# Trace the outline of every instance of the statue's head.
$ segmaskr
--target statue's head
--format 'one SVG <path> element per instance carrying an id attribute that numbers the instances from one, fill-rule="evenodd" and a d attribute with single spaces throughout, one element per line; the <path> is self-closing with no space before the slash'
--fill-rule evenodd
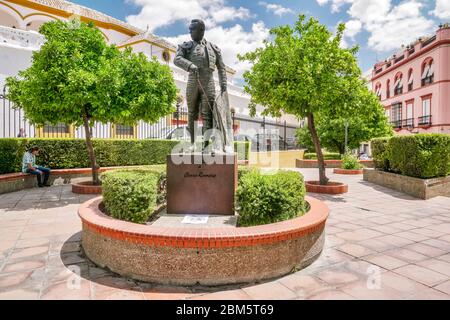
<path id="1" fill-rule="evenodd" d="M 203 39 L 205 31 L 205 22 L 199 19 L 195 19 L 191 21 L 189 28 L 190 34 L 193 41 L 199 42 Z"/>

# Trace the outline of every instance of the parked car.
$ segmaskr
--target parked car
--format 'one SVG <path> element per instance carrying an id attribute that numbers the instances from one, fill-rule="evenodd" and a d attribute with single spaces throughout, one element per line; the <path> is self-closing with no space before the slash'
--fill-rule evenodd
<path id="1" fill-rule="evenodd" d="M 178 127 L 174 126 L 170 126 L 162 128 L 159 136 L 155 137 L 148 137 L 151 138 L 159 138 L 171 140 L 186 140 L 186 141 L 190 140 L 190 134 L 186 125 L 183 125 Z M 199 134 L 197 135 L 201 136 L 202 128 L 202 126 L 199 126 L 198 129 Z"/>
<path id="2" fill-rule="evenodd" d="M 285 148 L 285 141 L 280 135 L 267 133 L 266 134 L 262 133 L 263 134 L 256 134 L 254 140 L 253 138 L 254 149 L 257 151 L 265 151 L 284 150 Z"/>
<path id="3" fill-rule="evenodd" d="M 296 137 L 286 137 L 286 150 L 294 150 L 299 149 L 299 145 L 298 145 Z"/>

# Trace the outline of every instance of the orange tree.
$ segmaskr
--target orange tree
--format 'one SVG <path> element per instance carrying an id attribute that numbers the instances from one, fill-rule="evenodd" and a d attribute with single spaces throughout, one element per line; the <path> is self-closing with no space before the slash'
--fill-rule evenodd
<path id="1" fill-rule="evenodd" d="M 169 67 L 158 63 L 155 59 L 149 61 L 144 54 L 133 54 L 130 49 L 121 51 L 113 45 L 107 45 L 100 31 L 91 23 L 86 24 L 76 20 L 66 22 L 58 21 L 45 23 L 39 31 L 47 38 L 41 49 L 33 54 L 32 65 L 17 76 L 8 78 L 8 98 L 24 110 L 27 119 L 39 126 L 48 123 L 54 124 L 61 122 L 84 127 L 87 149 L 92 171 L 93 184 L 99 184 L 98 167 L 92 141 L 91 128 L 95 122 L 107 123 L 109 122 L 133 125 L 140 120 L 155 122 L 161 117 L 173 111 L 173 106 L 178 93 Z"/>
<path id="2" fill-rule="evenodd" d="M 323 25 L 313 18 L 306 20 L 304 15 L 300 15 L 294 26 L 287 25 L 273 28 L 270 32 L 273 37 L 272 41 L 266 41 L 263 48 L 259 48 L 239 57 L 242 61 L 249 61 L 252 65 L 251 69 L 243 74 L 246 82 L 245 89 L 251 96 L 251 112 L 255 114 L 256 104 L 261 105 L 264 109 L 263 114 L 275 116 L 279 116 L 283 113 L 293 114 L 299 118 L 307 118 L 308 126 L 317 155 L 319 166 L 319 176 L 320 184 L 325 184 L 329 181 L 325 173 L 325 165 L 320 142 L 315 123 L 315 116 L 323 112 L 350 116 L 356 112 L 358 104 L 353 102 L 358 98 L 358 90 L 354 90 L 365 84 L 360 78 L 361 73 L 355 55 L 358 49 L 357 47 L 346 49 L 340 46 L 343 32 L 345 28 L 343 24 L 339 24 L 335 36 Z"/>

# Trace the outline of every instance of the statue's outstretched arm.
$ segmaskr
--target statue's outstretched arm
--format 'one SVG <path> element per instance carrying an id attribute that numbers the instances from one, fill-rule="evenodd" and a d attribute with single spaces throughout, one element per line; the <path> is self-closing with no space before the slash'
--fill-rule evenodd
<path id="1" fill-rule="evenodd" d="M 189 72 L 190 67 L 193 63 L 187 59 L 185 57 L 186 51 L 187 50 L 183 48 L 183 45 L 179 45 L 177 51 L 176 55 L 174 59 L 174 64 L 184 70 L 188 72 Z"/>

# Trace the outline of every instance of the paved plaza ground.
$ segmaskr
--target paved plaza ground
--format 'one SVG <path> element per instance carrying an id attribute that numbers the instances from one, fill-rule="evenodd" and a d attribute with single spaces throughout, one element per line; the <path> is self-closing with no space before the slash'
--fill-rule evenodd
<path id="1" fill-rule="evenodd" d="M 96 267 L 83 256 L 80 246 L 81 224 L 77 211 L 79 204 L 92 197 L 72 194 L 68 185 L 39 189 L 32 189 L 0 195 L 0 299 L 450 299 L 450 198 L 439 197 L 428 200 L 418 200 L 398 192 L 363 181 L 361 176 L 332 175 L 331 171 L 327 174 L 334 180 L 349 183 L 349 193 L 342 195 L 327 195 L 309 194 L 326 202 L 331 211 L 326 228 L 326 243 L 320 258 L 307 268 L 281 278 L 254 285 L 214 288 L 189 288 L 160 286 L 128 280 Z M 317 169 L 300 169 L 307 179 L 317 179 Z"/>

